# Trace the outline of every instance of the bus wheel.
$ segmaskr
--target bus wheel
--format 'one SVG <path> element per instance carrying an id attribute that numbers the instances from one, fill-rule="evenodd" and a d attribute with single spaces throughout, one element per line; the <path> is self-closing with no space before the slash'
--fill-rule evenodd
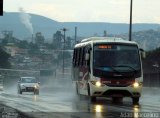
<path id="1" fill-rule="evenodd" d="M 88 83 L 87 88 L 88 92 L 88 96 L 90 96 L 90 87 Z"/>
<path id="2" fill-rule="evenodd" d="M 76 94 L 79 95 L 78 84 L 76 82 Z"/>
<path id="3" fill-rule="evenodd" d="M 78 83 L 77 82 L 75 86 L 76 88 L 76 89 L 75 93 L 76 97 L 80 100 L 83 98 L 79 91 L 78 87 Z"/>
<path id="4" fill-rule="evenodd" d="M 138 105 L 139 103 L 139 97 L 133 97 L 132 99 L 133 105 Z"/>
<path id="5" fill-rule="evenodd" d="M 91 96 L 90 93 L 90 88 L 89 84 L 87 85 L 88 91 L 88 95 L 91 102 L 96 102 L 96 97 L 95 96 Z"/>

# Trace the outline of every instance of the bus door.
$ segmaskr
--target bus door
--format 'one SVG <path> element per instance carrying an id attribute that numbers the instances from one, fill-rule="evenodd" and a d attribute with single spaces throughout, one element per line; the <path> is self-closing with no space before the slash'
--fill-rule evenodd
<path id="1" fill-rule="evenodd" d="M 78 86 L 81 94 L 83 94 L 87 95 L 87 85 L 89 77 L 90 69 L 90 48 L 88 47 L 82 47 L 80 50 L 80 54 L 79 63 L 80 61 L 79 68 L 79 72 L 78 77 L 79 75 L 78 79 L 79 78 L 78 82 Z"/>

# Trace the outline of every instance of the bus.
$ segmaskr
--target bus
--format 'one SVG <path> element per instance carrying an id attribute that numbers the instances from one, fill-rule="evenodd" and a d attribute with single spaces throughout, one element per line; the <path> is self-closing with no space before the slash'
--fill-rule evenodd
<path id="1" fill-rule="evenodd" d="M 141 96 L 142 87 L 143 83 L 143 74 L 141 57 L 145 57 L 145 53 L 143 49 L 140 49 L 137 43 L 133 41 L 128 41 L 120 38 L 110 37 L 92 37 L 90 38 L 84 39 L 79 43 L 75 45 L 73 53 L 72 66 L 72 79 L 75 83 L 77 95 L 84 95 L 89 96 L 91 101 L 96 101 L 97 96 L 98 97 L 111 97 L 113 101 L 114 100 L 116 101 L 120 99 L 123 100 L 124 97 L 131 97 L 132 99 L 133 104 L 139 104 L 139 99 Z"/>

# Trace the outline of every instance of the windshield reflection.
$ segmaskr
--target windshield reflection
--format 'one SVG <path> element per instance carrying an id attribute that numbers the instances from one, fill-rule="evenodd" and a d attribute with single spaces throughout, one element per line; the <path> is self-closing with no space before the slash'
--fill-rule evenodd
<path id="1" fill-rule="evenodd" d="M 135 76 L 140 76 L 141 70 L 140 56 L 139 55 L 138 47 L 134 45 L 124 45 L 116 44 L 104 45 L 98 44 L 94 46 L 93 63 L 93 74 L 96 76 L 102 76 L 102 77 L 106 76 L 106 72 L 108 72 L 108 74 L 113 73 L 122 73 L 126 74 L 130 73 L 130 77 L 132 74 L 132 76 L 137 75 Z M 129 73 L 126 73 L 127 72 Z"/>
<path id="2" fill-rule="evenodd" d="M 99 46 L 94 46 L 94 67 L 115 67 L 123 65 L 138 69 L 140 69 L 140 65 L 139 54 L 137 46 L 123 45 L 109 45 L 112 47 L 108 49 L 109 48 L 99 48 Z M 118 70 L 122 70 L 126 68 L 122 67 L 120 68 L 118 68 Z"/>

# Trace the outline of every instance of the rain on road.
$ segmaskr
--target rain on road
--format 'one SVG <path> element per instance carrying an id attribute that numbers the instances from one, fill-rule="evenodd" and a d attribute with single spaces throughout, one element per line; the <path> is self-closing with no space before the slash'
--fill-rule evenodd
<path id="1" fill-rule="evenodd" d="M 21 95 L 17 94 L 16 86 L 13 87 L 9 89 L 4 90 L 0 95 L 0 99 L 1 103 L 16 109 L 28 115 L 28 116 L 52 118 L 53 117 L 64 117 L 75 118 L 88 117 L 103 118 L 107 116 L 108 117 L 127 117 L 125 113 L 131 113 L 128 115 L 134 115 L 131 117 L 138 117 L 133 114 L 136 113 L 150 113 L 155 112 L 151 115 L 155 115 L 155 117 L 160 117 L 160 114 L 156 114 L 160 111 L 160 99 L 159 95 L 160 91 L 158 88 L 143 88 L 142 96 L 140 100 L 140 104 L 138 105 L 132 105 L 132 103 L 131 99 L 127 98 L 124 99 L 123 102 L 117 103 L 112 103 L 111 99 L 107 98 L 98 98 L 96 102 L 92 103 L 90 101 L 87 97 L 79 97 L 75 94 L 74 85 L 70 84 L 66 86 L 59 86 L 55 88 L 46 88 L 42 86 L 41 90 L 40 91 L 40 95 L 33 95 L 33 93 L 24 93 Z"/>

